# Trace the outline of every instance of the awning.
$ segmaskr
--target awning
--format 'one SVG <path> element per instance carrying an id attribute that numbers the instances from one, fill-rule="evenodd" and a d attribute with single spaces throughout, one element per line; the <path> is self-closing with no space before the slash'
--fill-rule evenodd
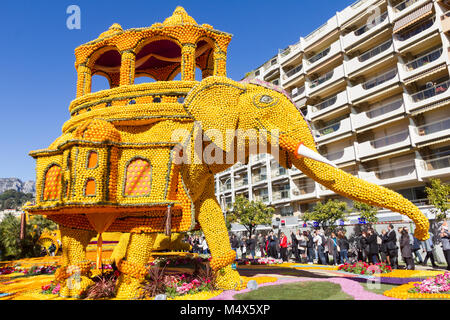
<path id="1" fill-rule="evenodd" d="M 408 85 L 415 81 L 419 80 L 434 74 L 441 71 L 448 68 L 447 67 L 447 66 L 444 62 L 444 64 L 438 66 L 424 73 L 421 73 L 411 78 L 405 80 L 403 84 Z"/>
<path id="2" fill-rule="evenodd" d="M 430 105 L 429 105 L 411 113 L 411 116 L 415 116 L 422 113 L 433 110 L 440 107 L 450 104 L 450 98 L 438 102 Z"/>
<path id="3" fill-rule="evenodd" d="M 402 30 L 423 18 L 432 14 L 433 13 L 432 8 L 433 10 L 433 3 L 429 3 L 416 10 L 403 18 L 394 23 L 393 33 L 396 33 Z"/>

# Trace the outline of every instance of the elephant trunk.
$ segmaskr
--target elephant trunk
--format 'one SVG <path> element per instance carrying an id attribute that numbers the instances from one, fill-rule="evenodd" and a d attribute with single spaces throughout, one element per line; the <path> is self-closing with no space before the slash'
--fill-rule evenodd
<path id="1" fill-rule="evenodd" d="M 384 187 L 368 182 L 343 171 L 328 163 L 317 151 L 313 145 L 309 144 L 307 149 L 317 155 L 308 156 L 308 153 L 301 150 L 298 152 L 301 144 L 286 136 L 280 136 L 279 144 L 281 148 L 289 152 L 292 164 L 306 175 L 317 182 L 340 195 L 350 199 L 378 207 L 386 208 L 407 216 L 415 223 L 416 227 L 414 234 L 417 239 L 421 240 L 425 240 L 429 238 L 429 222 L 425 215 L 413 204 L 398 193 Z"/>

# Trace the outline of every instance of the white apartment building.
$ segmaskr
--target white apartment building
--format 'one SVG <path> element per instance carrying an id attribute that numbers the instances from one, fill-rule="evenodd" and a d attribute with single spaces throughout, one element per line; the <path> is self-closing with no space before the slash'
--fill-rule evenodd
<path id="1" fill-rule="evenodd" d="M 431 178 L 439 178 L 446 183 L 450 183 L 450 79 L 449 75 L 450 55 L 450 1 L 420 0 L 361 0 L 338 12 L 315 31 L 279 52 L 260 67 L 250 72 L 247 76 L 279 85 L 290 94 L 311 125 L 320 153 L 344 170 L 366 180 L 395 190 L 413 202 L 431 219 L 430 207 L 427 203 L 425 189 Z M 232 204 L 237 196 L 243 195 L 252 200 L 260 200 L 275 208 L 276 217 L 298 216 L 301 224 L 301 214 L 311 208 L 317 201 L 335 198 L 352 203 L 318 184 L 294 168 L 286 171 L 269 155 L 251 156 L 248 164 L 237 164 L 216 176 L 216 197 L 224 210 Z M 379 214 L 379 221 L 409 222 L 408 218 L 384 209 Z M 357 223 L 356 217 L 346 223 Z"/>

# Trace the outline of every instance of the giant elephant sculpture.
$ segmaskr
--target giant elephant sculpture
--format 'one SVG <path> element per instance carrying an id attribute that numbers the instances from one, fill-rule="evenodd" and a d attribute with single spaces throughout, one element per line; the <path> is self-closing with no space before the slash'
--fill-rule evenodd
<path id="1" fill-rule="evenodd" d="M 211 266 L 217 273 L 217 285 L 223 289 L 231 289 L 242 288 L 243 282 L 238 272 L 231 267 L 236 253 L 231 249 L 223 213 L 215 195 L 214 184 L 214 175 L 228 168 L 238 161 L 246 161 L 251 153 L 255 152 L 253 145 L 264 145 L 267 149 L 256 150 L 256 152 L 273 153 L 283 167 L 295 166 L 310 178 L 331 190 L 345 197 L 379 207 L 383 207 L 407 216 L 413 220 L 416 226 L 415 235 L 418 239 L 426 239 L 428 235 L 429 222 L 417 207 L 397 193 L 381 186 L 367 182 L 337 168 L 317 152 L 315 142 L 307 122 L 295 105 L 286 94 L 262 83 L 250 83 L 236 82 L 225 77 L 211 76 L 195 84 L 182 102 L 185 114 L 190 121 L 184 128 L 189 134 L 179 134 L 172 122 L 161 122 L 162 131 L 171 132 L 179 148 L 179 171 L 195 210 L 195 219 L 204 233 L 212 256 Z M 131 298 L 135 296 L 145 271 L 144 267 L 150 256 L 157 233 L 143 231 L 131 233 L 123 257 L 122 273 L 117 282 L 117 298 Z M 91 231 L 62 227 L 63 266 L 82 265 L 85 258 L 85 247 L 94 233 Z M 66 297 L 77 295 L 70 290 L 69 278 L 63 285 Z M 82 276 L 82 287 L 89 286 L 89 281 Z M 206 161 L 207 155 L 215 161 Z"/>

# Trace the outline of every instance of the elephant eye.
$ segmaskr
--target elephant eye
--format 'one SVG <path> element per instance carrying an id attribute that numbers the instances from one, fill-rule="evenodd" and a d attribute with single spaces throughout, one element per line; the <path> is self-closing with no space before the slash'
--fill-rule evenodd
<path id="1" fill-rule="evenodd" d="M 263 95 L 262 97 L 261 95 L 260 102 L 263 103 L 271 103 L 273 100 L 273 98 L 267 95 Z"/>

